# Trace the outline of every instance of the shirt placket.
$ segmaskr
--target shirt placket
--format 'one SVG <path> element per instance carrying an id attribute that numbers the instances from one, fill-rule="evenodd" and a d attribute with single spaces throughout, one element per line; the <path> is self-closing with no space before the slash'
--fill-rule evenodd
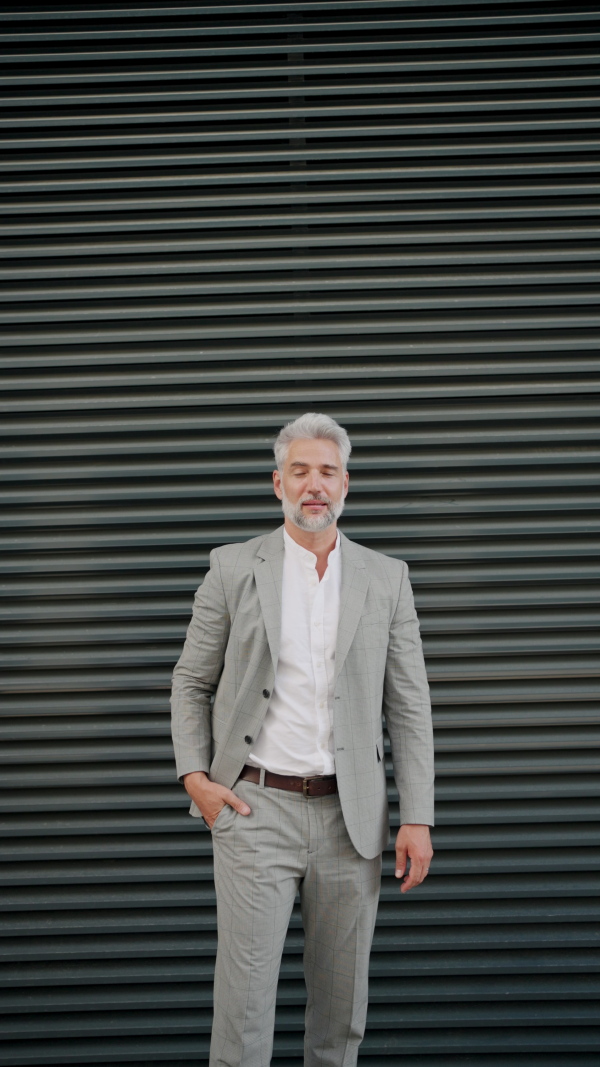
<path id="1" fill-rule="evenodd" d="M 329 576 L 327 571 L 320 583 L 314 589 L 314 594 L 311 607 L 311 656 L 313 672 L 315 683 L 315 707 L 317 750 L 321 763 L 321 773 L 326 772 L 328 762 L 330 725 L 328 703 L 328 684 L 326 664 L 325 601 L 325 593 L 326 583 Z"/>

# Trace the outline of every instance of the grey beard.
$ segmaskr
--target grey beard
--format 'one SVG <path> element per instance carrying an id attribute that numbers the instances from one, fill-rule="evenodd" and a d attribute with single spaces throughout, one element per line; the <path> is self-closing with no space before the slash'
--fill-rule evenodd
<path id="1" fill-rule="evenodd" d="M 296 526 L 304 531 L 311 532 L 319 532 L 325 530 L 339 518 L 344 508 L 344 497 L 337 502 L 324 497 L 314 498 L 327 502 L 327 508 L 322 514 L 315 516 L 304 515 L 301 502 L 295 505 L 283 493 L 282 502 L 282 509 L 285 517 L 289 519 Z"/>

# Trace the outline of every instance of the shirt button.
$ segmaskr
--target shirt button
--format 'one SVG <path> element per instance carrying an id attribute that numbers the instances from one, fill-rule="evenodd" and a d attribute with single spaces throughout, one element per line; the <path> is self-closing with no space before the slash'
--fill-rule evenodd
<path id="1" fill-rule="evenodd" d="M 270 696 L 270 692 L 267 688 L 263 689 L 262 694 L 264 698 L 269 698 Z"/>
<path id="2" fill-rule="evenodd" d="M 244 739 L 244 740 L 246 744 L 251 744 L 253 739 L 252 738 L 251 736 L 247 735 L 246 735 Z"/>

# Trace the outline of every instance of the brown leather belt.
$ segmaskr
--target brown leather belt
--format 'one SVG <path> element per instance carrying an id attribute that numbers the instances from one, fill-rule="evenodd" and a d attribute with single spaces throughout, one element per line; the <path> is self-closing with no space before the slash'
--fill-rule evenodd
<path id="1" fill-rule="evenodd" d="M 306 798 L 313 798 L 336 794 L 338 791 L 336 775 L 304 777 L 277 774 L 265 770 L 264 785 L 269 788 L 275 788 L 302 793 Z M 260 768 L 249 765 L 245 765 L 239 777 L 244 780 L 250 781 L 256 784 L 260 784 Z"/>

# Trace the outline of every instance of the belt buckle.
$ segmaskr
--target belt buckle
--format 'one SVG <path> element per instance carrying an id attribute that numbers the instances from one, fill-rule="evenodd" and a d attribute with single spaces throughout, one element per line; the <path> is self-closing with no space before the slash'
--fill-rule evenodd
<path id="1" fill-rule="evenodd" d="M 312 776 L 303 778 L 302 783 L 302 793 L 304 797 L 308 799 L 313 799 L 312 795 L 308 791 L 308 790 L 312 781 L 316 780 L 323 776 Z"/>

